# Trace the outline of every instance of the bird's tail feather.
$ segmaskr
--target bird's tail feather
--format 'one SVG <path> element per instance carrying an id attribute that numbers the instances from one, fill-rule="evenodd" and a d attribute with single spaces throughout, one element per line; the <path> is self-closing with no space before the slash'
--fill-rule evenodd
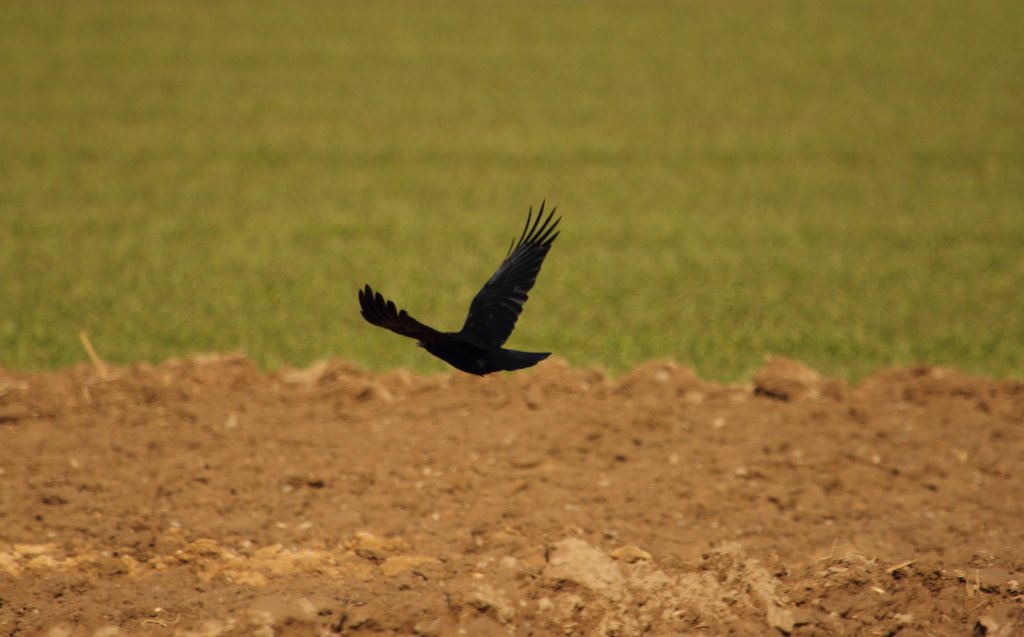
<path id="1" fill-rule="evenodd" d="M 509 371 L 521 369 L 533 366 L 547 358 L 551 352 L 542 353 L 515 351 L 517 350 L 502 350 L 501 366 L 504 370 Z"/>

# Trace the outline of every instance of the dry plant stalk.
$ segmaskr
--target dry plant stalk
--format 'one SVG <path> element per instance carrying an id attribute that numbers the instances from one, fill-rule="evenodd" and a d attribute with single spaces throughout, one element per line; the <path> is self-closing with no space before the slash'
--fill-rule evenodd
<path id="1" fill-rule="evenodd" d="M 81 330 L 79 334 L 82 343 L 101 379 L 105 380 L 108 378 L 108 374 L 106 366 L 95 350 L 85 330 Z"/>

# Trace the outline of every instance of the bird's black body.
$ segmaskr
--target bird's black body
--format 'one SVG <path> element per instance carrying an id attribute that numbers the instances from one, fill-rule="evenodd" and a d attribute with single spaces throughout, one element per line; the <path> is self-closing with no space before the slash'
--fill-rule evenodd
<path id="1" fill-rule="evenodd" d="M 362 316 L 372 324 L 417 340 L 419 345 L 435 356 L 464 372 L 481 375 L 503 370 L 508 371 L 530 367 L 548 357 L 550 353 L 535 353 L 504 349 L 503 345 L 510 335 L 547 254 L 558 233 L 556 229 L 560 219 L 553 221 L 554 207 L 543 222 L 543 202 L 535 220 L 530 212 L 524 231 L 518 241 L 514 240 L 504 261 L 472 301 L 465 323 L 459 332 L 440 332 L 417 321 L 367 285 L 358 292 Z"/>
<path id="2" fill-rule="evenodd" d="M 524 352 L 499 348 L 488 348 L 473 344 L 456 333 L 446 333 L 451 339 L 440 339 L 429 342 L 420 341 L 418 344 L 432 354 L 460 370 L 471 374 L 482 375 L 498 371 L 510 371 L 532 366 L 548 357 L 550 353 L 540 353 Z"/>

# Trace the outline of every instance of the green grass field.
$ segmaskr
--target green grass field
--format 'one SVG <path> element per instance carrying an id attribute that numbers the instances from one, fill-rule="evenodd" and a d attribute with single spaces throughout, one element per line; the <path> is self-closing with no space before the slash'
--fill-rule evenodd
<path id="1" fill-rule="evenodd" d="M 497 265 L 531 205 L 545 198 L 564 214 L 563 229 L 509 346 L 554 352 L 575 364 L 619 372 L 647 358 L 673 358 L 712 379 L 747 378 L 770 353 L 797 358 L 826 373 L 856 379 L 883 366 L 928 362 L 995 376 L 1024 376 L 1024 25 L 1024 4 L 1016 0 L 785 1 L 591 2 L 142 2 L 5 2 L 0 17 L 0 367 L 43 370 L 87 360 L 77 334 L 85 328 L 102 357 L 124 363 L 240 348 L 268 367 L 339 356 L 373 368 L 445 369 L 411 342 L 365 324 L 357 312 L 356 289 L 370 282 L 421 320 L 443 329 L 458 329 L 473 295 Z"/>

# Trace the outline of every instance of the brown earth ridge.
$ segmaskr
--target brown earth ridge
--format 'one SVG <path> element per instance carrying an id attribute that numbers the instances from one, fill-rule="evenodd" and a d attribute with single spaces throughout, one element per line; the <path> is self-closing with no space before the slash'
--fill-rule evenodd
<path id="1" fill-rule="evenodd" d="M 882 371 L 852 387 L 783 358 L 770 360 L 749 384 L 707 383 L 676 363 L 650 362 L 617 379 L 550 360 L 527 372 L 478 378 L 458 373 L 423 376 L 400 371 L 375 375 L 338 360 L 266 373 L 243 356 L 226 355 L 126 367 L 85 367 L 35 374 L 0 369 L 0 635 L 113 636 L 369 635 L 1024 635 L 1024 382 L 977 379 L 946 368 L 920 367 Z"/>

